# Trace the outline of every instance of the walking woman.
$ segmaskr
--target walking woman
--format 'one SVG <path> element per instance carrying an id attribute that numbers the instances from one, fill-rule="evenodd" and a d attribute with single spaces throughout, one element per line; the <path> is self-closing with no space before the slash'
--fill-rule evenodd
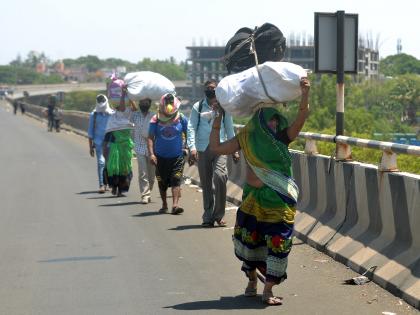
<path id="1" fill-rule="evenodd" d="M 130 122 L 130 118 L 131 112 L 130 108 L 126 108 L 125 103 L 126 90 L 123 89 L 120 101 L 114 112 L 110 117 L 108 121 L 104 143 L 104 149 L 106 160 L 106 166 L 108 177 L 109 186 L 113 195 L 123 196 L 123 193 L 128 192 L 132 177 L 132 162 L 133 152 L 132 150 L 134 146 L 131 136 L 134 124 Z"/>
<path id="2" fill-rule="evenodd" d="M 210 148 L 217 154 L 231 154 L 241 148 L 247 162 L 246 183 L 243 189 L 242 202 L 237 212 L 233 238 L 235 254 L 243 263 L 242 268 L 249 280 L 248 285 L 245 290 L 245 296 L 257 296 L 257 268 L 265 277 L 265 284 L 262 297 L 263 302 L 269 305 L 282 305 L 282 298 L 273 295 L 272 287 L 287 279 L 287 271 L 288 256 L 292 247 L 292 237 L 298 192 L 298 188 L 292 177 L 291 158 L 288 148 L 289 143 L 297 137 L 305 122 L 309 108 L 308 100 L 310 87 L 310 81 L 306 78 L 302 78 L 300 83 L 302 94 L 298 115 L 290 127 L 285 117 L 276 108 L 262 108 L 257 111 L 238 135 L 226 142 L 220 143 L 221 113 L 214 121 L 210 138 Z"/>

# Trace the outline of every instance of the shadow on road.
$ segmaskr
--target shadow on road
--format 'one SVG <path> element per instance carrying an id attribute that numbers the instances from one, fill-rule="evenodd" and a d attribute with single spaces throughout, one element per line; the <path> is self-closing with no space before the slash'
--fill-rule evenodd
<path id="1" fill-rule="evenodd" d="M 144 212 L 133 215 L 131 216 L 134 217 L 146 217 L 160 215 L 164 215 L 162 214 L 157 211 L 150 211 L 148 212 Z"/>
<path id="2" fill-rule="evenodd" d="M 94 190 L 96 191 L 85 191 L 77 193 L 75 194 L 79 195 L 94 194 L 98 194 L 98 190 Z"/>
<path id="3" fill-rule="evenodd" d="M 180 225 L 182 226 L 178 226 L 173 228 L 171 228 L 167 230 L 178 231 L 188 230 L 197 229 L 206 229 L 204 228 L 200 225 Z"/>
<path id="4" fill-rule="evenodd" d="M 135 201 L 131 201 L 133 202 L 124 202 L 124 203 L 122 202 L 118 203 L 108 204 L 98 205 L 101 207 L 114 207 L 121 206 L 138 205 L 142 203 Z"/>
<path id="5" fill-rule="evenodd" d="M 192 310 L 239 310 L 252 309 L 259 310 L 268 307 L 261 302 L 261 295 L 254 298 L 245 297 L 242 295 L 239 296 L 231 297 L 222 297 L 218 300 L 200 301 L 184 303 L 171 306 L 163 307 L 166 308 L 171 308 L 177 310 L 191 311 Z"/>
<path id="6" fill-rule="evenodd" d="M 108 196 L 110 195 L 106 196 L 103 195 L 99 197 L 93 197 L 85 198 L 90 200 L 103 199 L 111 199 L 120 198 L 122 197 L 112 196 L 114 195 Z M 127 196 L 122 196 L 123 198 Z"/>

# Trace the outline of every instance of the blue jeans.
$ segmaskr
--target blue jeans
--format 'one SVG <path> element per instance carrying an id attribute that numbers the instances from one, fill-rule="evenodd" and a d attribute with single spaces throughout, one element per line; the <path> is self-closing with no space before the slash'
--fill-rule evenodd
<path id="1" fill-rule="evenodd" d="M 95 145 L 96 154 L 97 162 L 97 169 L 99 182 L 99 186 L 103 186 L 104 184 L 104 176 L 105 162 L 105 158 L 103 154 L 103 150 L 102 145 L 98 146 Z"/>

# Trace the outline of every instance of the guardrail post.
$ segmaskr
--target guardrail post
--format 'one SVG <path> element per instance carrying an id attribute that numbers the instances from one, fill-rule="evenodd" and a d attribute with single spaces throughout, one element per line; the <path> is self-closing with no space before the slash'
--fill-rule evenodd
<path id="1" fill-rule="evenodd" d="M 352 160 L 351 149 L 350 145 L 349 145 L 345 143 L 341 143 L 337 142 L 336 145 L 336 160 Z"/>
<path id="2" fill-rule="evenodd" d="M 391 172 L 398 171 L 397 162 L 397 154 L 389 150 L 383 150 L 383 155 L 382 153 L 381 161 L 379 165 L 378 170 L 384 172 Z"/>
<path id="3" fill-rule="evenodd" d="M 305 142 L 305 147 L 304 152 L 309 155 L 317 154 L 318 152 L 317 148 L 316 141 L 312 139 L 306 139 Z"/>

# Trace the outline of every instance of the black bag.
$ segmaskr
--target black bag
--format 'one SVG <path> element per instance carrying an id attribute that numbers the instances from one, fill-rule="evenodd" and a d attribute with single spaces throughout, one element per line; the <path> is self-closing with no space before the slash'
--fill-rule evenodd
<path id="1" fill-rule="evenodd" d="M 283 58 L 286 47 L 286 40 L 281 31 L 274 24 L 266 23 L 254 30 L 246 27 L 239 29 L 226 45 L 225 50 L 225 55 L 224 60 L 229 74 L 243 71 L 256 65 L 255 57 L 251 48 L 252 40 L 255 42 L 255 48 L 257 55 L 259 65 L 267 61 L 279 61 Z"/>

